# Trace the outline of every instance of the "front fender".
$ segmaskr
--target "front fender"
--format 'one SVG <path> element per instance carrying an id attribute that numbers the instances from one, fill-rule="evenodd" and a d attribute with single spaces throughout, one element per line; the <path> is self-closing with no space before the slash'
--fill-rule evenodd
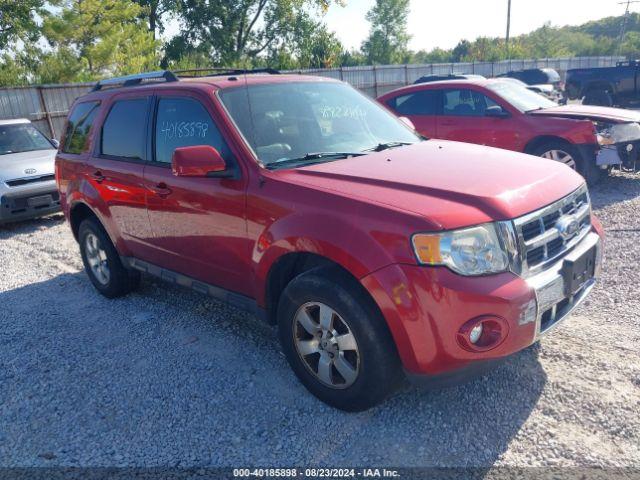
<path id="1" fill-rule="evenodd" d="M 365 222 L 350 222 L 338 215 L 301 213 L 296 212 L 269 225 L 256 240 L 252 253 L 252 261 L 256 277 L 256 297 L 260 305 L 264 307 L 267 281 L 270 269 L 283 256 L 290 253 L 312 253 L 328 259 L 350 272 L 355 278 L 360 279 L 376 270 L 397 262 L 398 258 L 416 263 L 410 256 L 409 237 L 401 233 L 395 234 L 375 232 L 364 228 Z"/>

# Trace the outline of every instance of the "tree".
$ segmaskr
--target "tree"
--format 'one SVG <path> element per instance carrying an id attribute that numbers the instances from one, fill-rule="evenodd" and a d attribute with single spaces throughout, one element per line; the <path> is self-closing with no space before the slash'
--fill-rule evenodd
<path id="1" fill-rule="evenodd" d="M 294 55 L 297 61 L 297 68 L 330 68 L 339 65 L 344 48 L 334 33 L 329 31 L 325 25 L 314 21 L 309 18 L 303 16 L 300 20 L 299 24 L 294 33 Z"/>
<path id="2" fill-rule="evenodd" d="M 469 57 L 471 53 L 472 43 L 465 39 L 460 41 L 452 51 L 452 60 L 455 62 L 459 62 L 463 61 Z"/>
<path id="3" fill-rule="evenodd" d="M 173 15 L 177 12 L 178 2 L 177 0 L 133 0 L 142 7 L 142 18 L 146 19 L 148 23 L 149 29 L 155 40 L 157 32 L 162 33 L 165 27 L 164 22 L 166 16 Z"/>
<path id="4" fill-rule="evenodd" d="M 44 10 L 44 0 L 0 0 L 0 51 L 5 49 L 12 42 L 19 39 L 23 41 L 37 40 L 39 34 L 39 28 L 36 20 L 36 16 L 41 15 Z"/>
<path id="5" fill-rule="evenodd" d="M 215 1 L 203 0 L 179 0 L 179 17 L 181 24 L 181 33 L 169 42 L 166 49 L 167 58 L 174 61 L 184 54 L 191 55 L 195 52 L 200 52 L 209 57 L 211 64 L 231 66 L 254 61 L 258 55 L 281 50 L 294 42 L 294 34 L 301 18 L 306 15 L 309 8 L 324 12 L 333 3 L 340 3 L 340 0 L 219 0 Z"/>
<path id="6" fill-rule="evenodd" d="M 156 44 L 150 32 L 144 27 L 139 18 L 142 11 L 141 7 L 130 0 L 67 0 L 59 14 L 50 13 L 44 16 L 43 29 L 44 36 L 54 50 L 53 56 L 68 63 L 74 58 L 77 65 L 67 67 L 80 72 L 79 80 L 88 80 L 107 75 L 132 73 L 156 68 L 157 64 Z"/>
<path id="7" fill-rule="evenodd" d="M 407 54 L 407 48 L 410 37 L 406 32 L 409 12 L 409 0 L 376 0 L 375 4 L 365 17 L 371 24 L 369 37 L 363 42 L 362 49 L 370 63 L 387 64 L 399 63 Z"/>

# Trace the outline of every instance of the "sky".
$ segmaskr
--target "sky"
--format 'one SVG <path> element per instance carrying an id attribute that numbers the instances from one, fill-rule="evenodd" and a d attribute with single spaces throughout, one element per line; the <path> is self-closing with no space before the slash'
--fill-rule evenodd
<path id="1" fill-rule="evenodd" d="M 473 40 L 480 36 L 505 36 L 508 0 L 411 0 L 411 13 L 409 18 L 408 33 L 413 36 L 409 46 L 413 50 L 430 50 L 436 47 L 452 48 L 462 39 Z M 625 7 L 617 3 L 622 0 L 512 0 L 512 9 L 511 32 L 515 36 L 533 31 L 549 20 L 554 26 L 576 25 L 608 16 L 623 15 Z M 363 17 L 375 2 L 371 0 L 346 0 L 347 6 L 343 8 L 333 6 L 325 18 L 328 27 L 335 32 L 347 48 L 358 48 L 368 33 L 369 25 Z M 632 11 L 640 10 L 637 4 L 635 10 L 632 4 Z"/>
<path id="2" fill-rule="evenodd" d="M 409 45 L 412 50 L 430 50 L 437 47 L 445 49 L 453 48 L 461 39 L 473 40 L 480 36 L 496 37 L 506 35 L 507 0 L 410 0 L 411 8 L 408 25 L 408 32 L 412 37 Z M 617 16 L 624 13 L 625 7 L 618 4 L 619 0 L 512 0 L 511 34 L 515 36 L 533 31 L 549 21 L 555 26 L 576 25 L 609 16 Z M 374 5 L 374 0 L 345 0 L 347 7 L 332 6 L 324 19 L 329 29 L 335 32 L 347 49 L 358 48 L 369 32 L 369 24 L 365 18 L 366 12 Z M 170 37 L 176 34 L 179 28 L 177 21 L 170 21 L 163 37 Z M 632 11 L 640 11 L 639 4 L 631 6 Z"/>

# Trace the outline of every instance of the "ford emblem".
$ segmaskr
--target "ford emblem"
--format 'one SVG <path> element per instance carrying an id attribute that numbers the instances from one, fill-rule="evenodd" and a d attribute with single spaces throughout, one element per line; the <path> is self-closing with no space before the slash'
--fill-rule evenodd
<path id="1" fill-rule="evenodd" d="M 28 168 L 24 170 L 24 172 L 25 174 L 30 175 L 34 174 L 38 171 L 34 168 Z"/>
<path id="2" fill-rule="evenodd" d="M 580 223 L 575 217 L 571 216 L 563 216 L 556 222 L 556 227 L 561 237 L 566 240 L 572 238 L 579 232 L 580 228 Z"/>

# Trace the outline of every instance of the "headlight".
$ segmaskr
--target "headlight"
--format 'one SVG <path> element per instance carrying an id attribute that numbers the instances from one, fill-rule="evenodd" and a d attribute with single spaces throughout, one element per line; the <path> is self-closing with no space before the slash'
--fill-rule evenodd
<path id="1" fill-rule="evenodd" d="M 634 142 L 640 140 L 640 124 L 633 122 L 617 124 L 609 124 L 598 122 L 594 122 L 598 144 L 602 146 L 606 146 L 624 143 Z"/>
<path id="2" fill-rule="evenodd" d="M 438 265 L 447 266 L 456 273 L 467 276 L 476 276 L 503 272 L 509 270 L 511 259 L 517 257 L 517 252 L 513 251 L 516 247 L 510 239 L 500 238 L 505 236 L 504 230 L 509 226 L 500 224 L 486 224 L 478 226 L 459 230 L 437 233 L 416 234 L 412 238 L 413 247 L 418 261 L 424 265 Z"/>

